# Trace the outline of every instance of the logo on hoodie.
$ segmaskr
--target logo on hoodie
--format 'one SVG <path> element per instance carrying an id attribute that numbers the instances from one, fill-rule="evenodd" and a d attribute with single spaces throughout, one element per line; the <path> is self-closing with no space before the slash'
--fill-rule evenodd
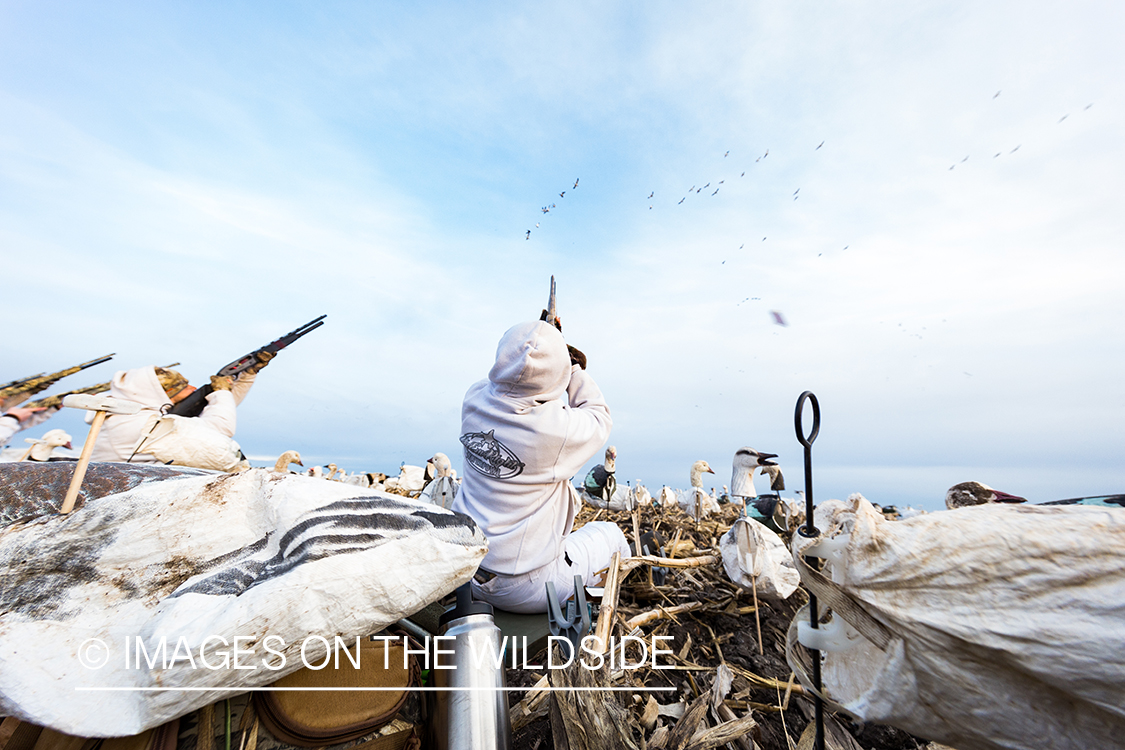
<path id="1" fill-rule="evenodd" d="M 459 438 L 465 449 L 465 459 L 469 466 L 485 476 L 497 479 L 506 479 L 514 477 L 522 473 L 525 465 L 509 448 L 495 438 L 493 429 L 486 433 L 477 432 L 464 434 Z"/>

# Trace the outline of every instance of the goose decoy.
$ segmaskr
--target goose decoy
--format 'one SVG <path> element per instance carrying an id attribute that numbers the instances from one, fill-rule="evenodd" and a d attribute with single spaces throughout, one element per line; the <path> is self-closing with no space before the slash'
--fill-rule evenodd
<path id="1" fill-rule="evenodd" d="M 715 473 L 705 460 L 699 460 L 692 465 L 689 478 L 691 485 L 689 490 L 677 493 L 677 499 L 680 506 L 688 515 L 700 518 L 718 510 L 718 506 L 711 500 L 711 496 L 702 489 L 702 473 Z"/>
<path id="2" fill-rule="evenodd" d="M 296 464 L 303 467 L 300 455 L 296 450 L 291 450 L 285 452 L 279 456 L 272 470 L 277 473 L 287 474 L 291 473 L 288 468 L 290 464 Z"/>
<path id="3" fill-rule="evenodd" d="M 617 454 L 615 446 L 608 446 L 605 452 L 604 464 L 597 465 L 590 470 L 584 479 L 583 488 L 586 493 L 607 503 L 611 500 L 616 489 L 615 468 L 615 462 Z"/>
<path id="4" fill-rule="evenodd" d="M 31 445 L 18 460 L 44 462 L 49 460 L 55 448 L 61 447 L 72 449 L 71 436 L 61 429 L 53 429 L 44 434 L 42 438 L 26 438 L 25 441 Z"/>
<path id="5" fill-rule="evenodd" d="M 731 497 L 744 500 L 757 498 L 757 493 L 752 480 L 755 472 L 760 468 L 765 472 L 767 467 L 778 468 L 776 463 L 770 459 L 777 458 L 776 454 L 764 453 L 749 447 L 742 447 L 735 453 L 732 464 Z"/>
<path id="6" fill-rule="evenodd" d="M 421 497 L 431 503 L 447 509 L 451 507 L 459 488 L 455 472 L 452 467 L 450 460 L 444 453 L 438 452 L 427 462 L 427 469 L 433 466 L 433 478 L 422 490 Z"/>
<path id="7" fill-rule="evenodd" d="M 946 507 L 950 509 L 995 503 L 1026 503 L 1027 499 L 997 490 L 977 481 L 969 481 L 954 485 L 947 491 L 945 499 Z"/>

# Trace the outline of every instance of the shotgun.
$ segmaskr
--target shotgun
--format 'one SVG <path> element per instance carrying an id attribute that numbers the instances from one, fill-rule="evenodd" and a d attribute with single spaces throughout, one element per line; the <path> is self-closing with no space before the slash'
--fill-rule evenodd
<path id="1" fill-rule="evenodd" d="M 245 371 L 258 362 L 256 355 L 258 351 L 276 353 L 301 337 L 321 326 L 326 315 L 322 315 L 278 339 L 230 363 L 219 370 L 217 376 L 235 376 Z M 209 382 L 172 407 L 169 413 L 180 416 L 195 417 L 201 413 L 206 405 L 206 397 L 213 390 Z"/>
<path id="2" fill-rule="evenodd" d="M 49 374 L 42 373 L 38 375 L 9 382 L 0 386 L 0 404 L 6 409 L 12 408 L 24 402 L 33 395 L 46 389 L 62 378 L 109 360 L 115 355 L 111 354 L 84 363 Z"/>

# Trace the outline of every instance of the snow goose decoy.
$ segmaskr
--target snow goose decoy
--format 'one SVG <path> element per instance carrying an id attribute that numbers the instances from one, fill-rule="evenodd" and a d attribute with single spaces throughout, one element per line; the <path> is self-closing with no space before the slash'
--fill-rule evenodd
<path id="1" fill-rule="evenodd" d="M 584 480 L 583 489 L 589 496 L 604 503 L 596 507 L 606 507 L 612 498 L 616 489 L 615 464 L 617 453 L 615 446 L 607 446 L 605 453 L 604 464 L 598 464 L 589 471 Z"/>
<path id="2" fill-rule="evenodd" d="M 698 519 L 708 514 L 719 510 L 718 506 L 702 488 L 702 473 L 715 473 L 705 460 L 699 460 L 692 465 L 690 475 L 691 486 L 689 490 L 677 493 L 678 503 L 685 513 Z"/>
<path id="3" fill-rule="evenodd" d="M 421 498 L 431 503 L 447 509 L 451 507 L 458 490 L 458 483 L 449 458 L 443 453 L 437 452 L 428 462 L 427 467 L 432 465 L 434 477 L 421 491 Z"/>
<path id="4" fill-rule="evenodd" d="M 953 485 L 947 492 L 945 499 L 947 509 L 952 509 L 994 503 L 1023 503 L 1028 501 L 1024 498 L 996 490 L 982 483 L 975 481 L 970 481 Z"/>
<path id="5" fill-rule="evenodd" d="M 291 463 L 303 466 L 300 455 L 297 451 L 291 450 L 280 455 L 275 463 L 272 471 L 276 473 L 285 474 L 291 473 L 288 467 Z"/>
<path id="6" fill-rule="evenodd" d="M 20 461 L 27 460 L 41 462 L 48 461 L 55 448 L 62 447 L 72 449 L 71 436 L 61 429 L 53 429 L 44 434 L 42 438 L 26 438 L 25 442 L 31 444 L 21 457 Z"/>
<path id="7" fill-rule="evenodd" d="M 753 483 L 753 474 L 760 468 L 771 476 L 771 490 L 780 479 L 780 489 L 784 489 L 784 485 L 779 468 L 771 459 L 777 458 L 776 454 L 763 453 L 749 447 L 742 447 L 736 451 L 732 464 L 731 497 L 746 502 L 751 501 L 757 498 L 757 493 Z M 777 471 L 776 478 L 772 472 Z"/>

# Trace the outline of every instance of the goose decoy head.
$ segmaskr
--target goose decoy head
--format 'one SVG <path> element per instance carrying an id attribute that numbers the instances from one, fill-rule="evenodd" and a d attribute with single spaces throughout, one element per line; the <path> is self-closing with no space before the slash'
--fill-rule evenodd
<path id="1" fill-rule="evenodd" d="M 293 449 L 282 454 L 278 458 L 272 470 L 277 473 L 288 473 L 288 466 L 294 463 L 303 467 L 299 453 Z"/>
<path id="2" fill-rule="evenodd" d="M 1028 501 L 1024 498 L 994 489 L 982 483 L 975 481 L 970 481 L 953 485 L 947 492 L 945 500 L 948 509 L 995 503 L 1023 503 Z"/>
<path id="3" fill-rule="evenodd" d="M 756 467 L 775 466 L 778 464 L 770 459 L 778 458 L 776 454 L 761 452 L 749 447 L 742 447 L 735 453 L 734 460 L 734 465 L 740 467 L 749 469 Z"/>

